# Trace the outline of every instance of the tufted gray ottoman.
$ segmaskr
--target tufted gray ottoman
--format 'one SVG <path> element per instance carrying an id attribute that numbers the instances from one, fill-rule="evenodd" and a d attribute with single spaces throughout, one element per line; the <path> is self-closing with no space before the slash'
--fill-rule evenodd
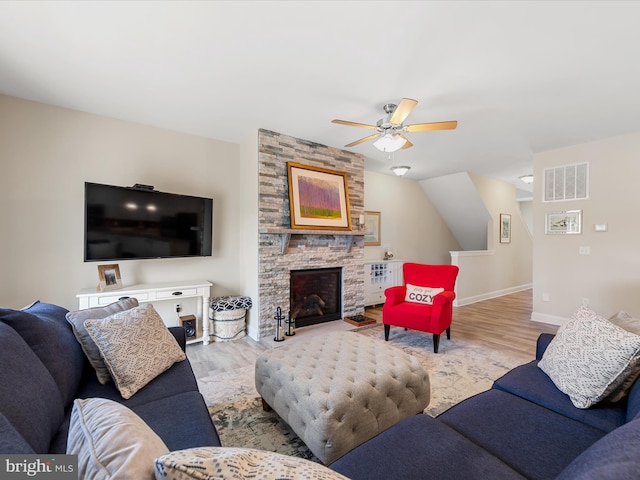
<path id="1" fill-rule="evenodd" d="M 307 342 L 297 342 L 264 352 L 256 361 L 255 376 L 256 387 L 266 405 L 274 409 L 290 426 L 318 459 L 327 465 L 336 460 L 357 446 L 400 421 L 423 411 L 430 399 L 429 376 L 416 359 L 402 351 L 383 342 L 354 332 L 337 332 L 331 334 L 313 337 Z"/>

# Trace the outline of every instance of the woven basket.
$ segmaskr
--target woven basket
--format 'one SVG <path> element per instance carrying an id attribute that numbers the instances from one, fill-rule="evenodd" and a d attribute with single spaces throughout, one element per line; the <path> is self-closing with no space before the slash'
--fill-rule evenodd
<path id="1" fill-rule="evenodd" d="M 215 342 L 229 341 L 244 337 L 246 333 L 246 324 L 245 320 L 246 314 L 246 309 L 234 309 L 236 310 L 214 311 L 212 313 L 213 327 L 212 335 Z"/>
<path id="2" fill-rule="evenodd" d="M 212 311 L 212 319 L 215 321 L 223 321 L 243 319 L 243 321 L 246 314 L 246 309 L 241 308 L 241 309 L 228 310 L 220 311 Z"/>

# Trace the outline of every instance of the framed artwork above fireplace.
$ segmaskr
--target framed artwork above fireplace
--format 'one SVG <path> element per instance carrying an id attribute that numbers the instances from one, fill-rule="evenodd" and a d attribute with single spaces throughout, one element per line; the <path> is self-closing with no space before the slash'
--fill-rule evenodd
<path id="1" fill-rule="evenodd" d="M 291 228 L 329 230 L 352 230 L 347 177 L 346 173 L 301 164 L 288 161 L 288 179 L 291 221 Z"/>

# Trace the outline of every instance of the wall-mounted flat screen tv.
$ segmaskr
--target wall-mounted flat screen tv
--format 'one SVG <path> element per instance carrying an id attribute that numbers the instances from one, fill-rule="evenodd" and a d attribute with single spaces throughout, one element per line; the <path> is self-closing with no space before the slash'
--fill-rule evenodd
<path id="1" fill-rule="evenodd" d="M 213 199 L 159 192 L 150 187 L 121 187 L 85 182 L 84 258 L 85 262 L 137 259 L 208 256 L 212 255 L 212 219 Z"/>

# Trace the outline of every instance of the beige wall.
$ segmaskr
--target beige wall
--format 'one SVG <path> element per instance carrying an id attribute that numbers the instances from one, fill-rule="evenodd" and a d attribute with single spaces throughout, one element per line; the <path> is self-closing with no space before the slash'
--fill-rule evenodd
<path id="1" fill-rule="evenodd" d="M 607 318 L 621 309 L 640 317 L 640 250 L 639 246 L 640 226 L 638 211 L 640 203 L 640 190 L 637 183 L 640 178 L 640 133 L 635 133 L 534 155 L 534 169 L 535 181 L 533 210 L 534 220 L 534 286 L 533 319 L 559 324 L 567 318 L 587 299 L 594 310 Z M 542 172 L 545 167 L 589 162 L 590 194 L 589 200 L 542 203 Z M 575 209 L 583 210 L 582 235 L 545 235 L 545 212 Z M 594 224 L 608 223 L 608 232 L 594 232 Z M 591 255 L 579 255 L 580 246 L 590 246 Z M 549 296 L 549 301 L 542 301 L 545 293 Z"/>
<path id="2" fill-rule="evenodd" d="M 213 294 L 243 293 L 244 279 L 238 260 L 241 256 L 241 229 L 237 221 L 242 211 L 241 192 L 238 186 L 242 179 L 242 170 L 238 168 L 240 150 L 238 145 L 111 119 L 0 95 L 0 154 L 2 186 L 0 190 L 0 223 L 1 227 L 0 264 L 3 274 L 0 289 L 0 306 L 20 307 L 36 299 L 59 304 L 69 308 L 77 308 L 75 294 L 80 290 L 97 284 L 97 263 L 83 263 L 83 198 L 85 181 L 127 186 L 137 183 L 150 184 L 163 191 L 210 197 L 214 199 L 214 231 L 213 256 L 205 258 L 119 261 L 123 284 L 128 285 L 143 282 L 164 282 L 184 280 L 208 280 L 214 283 Z"/>
<path id="3" fill-rule="evenodd" d="M 532 280 L 532 241 L 521 215 L 517 201 L 515 186 L 509 183 L 481 176 L 470 174 L 471 179 L 492 219 L 487 230 L 487 251 L 469 252 L 459 252 L 452 254 L 454 262 L 461 268 L 457 283 L 457 295 L 456 304 L 462 305 L 530 288 Z M 499 233 L 500 214 L 511 214 L 511 243 L 500 243 Z"/>
<path id="4" fill-rule="evenodd" d="M 510 183 L 477 175 L 469 174 L 493 220 L 493 224 L 488 227 L 488 246 L 496 252 L 502 259 L 502 271 L 501 276 L 506 285 L 530 284 L 532 279 L 532 238 L 520 213 L 520 206 L 516 199 L 516 187 Z M 500 243 L 499 231 L 501 214 L 509 214 L 511 218 L 511 243 Z"/>
<path id="5" fill-rule="evenodd" d="M 365 171 L 364 179 L 365 187 L 365 211 L 381 211 L 381 246 L 365 246 L 365 260 L 375 260 L 382 259 L 386 248 L 390 248 L 397 259 L 421 263 L 450 264 L 449 250 L 460 250 L 460 246 L 418 182 L 405 178 Z"/>

